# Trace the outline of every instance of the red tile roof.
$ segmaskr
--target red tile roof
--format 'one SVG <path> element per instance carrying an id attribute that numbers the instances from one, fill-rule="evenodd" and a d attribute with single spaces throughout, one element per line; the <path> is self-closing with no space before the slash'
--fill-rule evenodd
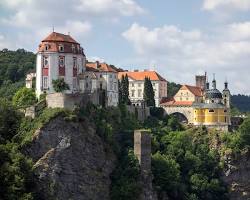
<path id="1" fill-rule="evenodd" d="M 41 41 L 44 42 L 65 42 L 79 44 L 78 42 L 73 39 L 70 35 L 67 35 L 55 32 L 53 32 L 43 40 Z"/>
<path id="2" fill-rule="evenodd" d="M 202 89 L 199 87 L 187 85 L 183 85 L 180 89 L 181 90 L 186 90 L 187 89 L 188 90 L 196 96 L 202 97 L 203 95 Z"/>
<path id="3" fill-rule="evenodd" d="M 130 78 L 134 80 L 143 80 L 146 78 L 144 77 L 149 77 L 151 81 L 167 81 L 156 72 L 154 71 L 139 71 L 137 72 L 119 72 L 118 75 L 118 79 L 121 79 L 123 75 L 125 76 L 127 74 L 129 78 Z"/>
<path id="4" fill-rule="evenodd" d="M 103 72 L 117 72 L 115 68 L 110 65 L 109 65 L 105 63 L 100 63 L 95 62 L 91 63 L 86 63 L 86 67 L 89 68 L 90 68 Z"/>
<path id="5" fill-rule="evenodd" d="M 176 101 L 172 99 L 163 103 L 161 103 L 161 106 L 192 106 L 193 102 L 191 101 Z"/>

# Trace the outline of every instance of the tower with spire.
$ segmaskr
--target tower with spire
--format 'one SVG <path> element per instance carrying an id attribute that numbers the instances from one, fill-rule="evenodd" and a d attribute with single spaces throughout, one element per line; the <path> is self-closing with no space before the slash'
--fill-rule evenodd
<path id="1" fill-rule="evenodd" d="M 228 81 L 226 80 L 224 84 L 223 97 L 223 102 L 225 106 L 229 109 L 230 109 L 231 101 L 231 97 L 230 90 L 228 88 Z"/>

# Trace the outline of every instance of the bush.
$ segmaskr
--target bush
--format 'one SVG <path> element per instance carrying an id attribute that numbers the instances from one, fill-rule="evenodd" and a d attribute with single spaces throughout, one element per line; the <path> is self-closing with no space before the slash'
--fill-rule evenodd
<path id="1" fill-rule="evenodd" d="M 33 89 L 29 89 L 24 87 L 20 89 L 15 93 L 15 94 L 13 98 L 13 104 L 18 107 L 27 107 L 33 105 L 36 101 L 36 97 L 35 93 Z"/>
<path id="2" fill-rule="evenodd" d="M 62 92 L 66 90 L 70 89 L 68 84 L 66 83 L 65 82 L 63 78 L 59 78 L 61 79 L 53 80 L 52 83 L 53 87 L 56 92 Z"/>

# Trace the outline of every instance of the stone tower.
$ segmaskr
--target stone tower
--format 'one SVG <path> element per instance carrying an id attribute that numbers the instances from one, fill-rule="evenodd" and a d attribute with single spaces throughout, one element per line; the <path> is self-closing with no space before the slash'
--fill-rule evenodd
<path id="1" fill-rule="evenodd" d="M 199 87 L 204 91 L 206 89 L 206 85 L 207 75 L 205 72 L 205 75 L 197 75 L 195 76 L 196 82 L 196 86 Z"/>
<path id="2" fill-rule="evenodd" d="M 135 130 L 134 133 L 134 153 L 137 158 L 139 161 L 141 171 L 140 178 L 140 183 L 142 187 L 142 190 L 140 196 L 138 200 L 157 200 L 157 196 L 152 186 L 152 182 L 151 163 L 151 137 L 148 131 L 142 130 Z"/>
<path id="3" fill-rule="evenodd" d="M 151 172 L 151 137 L 148 131 L 140 130 L 135 130 L 134 135 L 134 153 L 135 155 L 139 161 L 140 167 L 142 172 L 149 173 Z"/>
<path id="4" fill-rule="evenodd" d="M 224 83 L 225 87 L 223 91 L 223 102 L 225 106 L 229 109 L 230 109 L 231 100 L 231 96 L 230 91 L 228 88 L 228 82 L 227 81 Z"/>

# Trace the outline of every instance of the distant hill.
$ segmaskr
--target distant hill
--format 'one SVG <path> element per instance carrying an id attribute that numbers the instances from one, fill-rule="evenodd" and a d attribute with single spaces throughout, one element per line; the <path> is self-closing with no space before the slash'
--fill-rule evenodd
<path id="1" fill-rule="evenodd" d="M 23 49 L 19 49 L 15 51 L 10 50 L 6 49 L 4 49 L 0 51 L 0 97 L 4 97 L 10 99 L 17 90 L 24 85 L 24 82 L 26 74 L 33 69 L 35 69 L 35 63 L 36 55 Z"/>
<path id="2" fill-rule="evenodd" d="M 250 96 L 246 95 L 243 95 L 239 94 L 237 95 L 232 95 L 232 105 L 236 107 L 242 112 L 250 112 Z"/>

